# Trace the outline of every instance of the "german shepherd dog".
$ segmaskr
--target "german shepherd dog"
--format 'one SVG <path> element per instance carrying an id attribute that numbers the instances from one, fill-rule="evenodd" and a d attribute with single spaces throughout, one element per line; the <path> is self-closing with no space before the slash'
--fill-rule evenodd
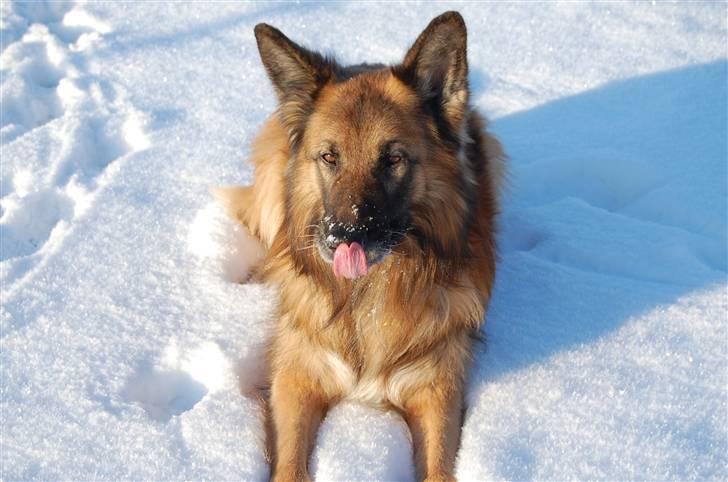
<path id="1" fill-rule="evenodd" d="M 411 431 L 418 480 L 452 480 L 462 421 L 463 391 L 474 340 L 479 334 L 492 288 L 496 265 L 495 222 L 504 156 L 499 142 L 487 133 L 485 120 L 469 106 L 466 26 L 459 12 L 447 12 L 435 18 L 416 40 L 400 64 L 346 66 L 296 44 L 275 28 L 261 23 L 254 28 L 260 55 L 277 95 L 280 107 L 266 122 L 252 147 L 255 185 L 220 189 L 218 194 L 229 213 L 263 243 L 267 253 L 256 275 L 279 290 L 276 327 L 269 349 L 271 371 L 268 419 L 268 446 L 274 480 L 308 480 L 307 464 L 318 426 L 329 407 L 341 400 L 352 400 L 396 410 L 404 417 Z"/>

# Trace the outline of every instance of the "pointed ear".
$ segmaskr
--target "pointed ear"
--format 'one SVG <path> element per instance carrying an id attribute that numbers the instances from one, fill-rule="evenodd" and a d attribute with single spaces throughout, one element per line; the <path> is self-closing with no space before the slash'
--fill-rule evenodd
<path id="1" fill-rule="evenodd" d="M 301 135 L 307 118 L 313 107 L 313 102 L 321 87 L 327 82 L 335 77 L 338 68 L 335 62 L 296 44 L 274 27 L 262 23 L 257 25 L 254 30 L 261 59 L 279 99 L 281 121 L 288 132 L 290 141 L 293 146 Z"/>
<path id="2" fill-rule="evenodd" d="M 407 53 L 402 64 L 394 69 L 395 74 L 414 88 L 428 105 L 432 106 L 434 112 L 443 115 L 453 129 L 458 130 L 465 116 L 468 100 L 467 32 L 463 18 L 458 12 L 450 11 L 436 17 L 420 35 Z"/>

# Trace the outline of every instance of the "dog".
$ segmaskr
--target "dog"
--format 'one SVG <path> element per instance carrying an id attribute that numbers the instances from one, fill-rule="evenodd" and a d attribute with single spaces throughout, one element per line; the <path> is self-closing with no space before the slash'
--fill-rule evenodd
<path id="1" fill-rule="evenodd" d="M 505 158 L 500 142 L 486 131 L 486 121 L 469 104 L 466 26 L 459 12 L 447 12 L 435 18 L 418 37 L 400 64 L 389 66 L 365 64 L 347 67 L 297 44 L 271 25 L 259 24 L 254 29 L 260 56 L 279 100 L 278 109 L 266 122 L 251 148 L 256 180 L 252 186 L 223 188 L 216 192 L 229 213 L 263 243 L 266 253 L 256 275 L 279 290 L 276 325 L 269 348 L 270 376 L 268 435 L 272 480 L 309 480 L 308 461 L 318 426 L 328 409 L 341 400 L 351 400 L 398 411 L 411 429 L 417 479 L 452 480 L 462 423 L 463 391 L 475 339 L 479 336 L 494 281 L 496 265 L 495 226 Z"/>

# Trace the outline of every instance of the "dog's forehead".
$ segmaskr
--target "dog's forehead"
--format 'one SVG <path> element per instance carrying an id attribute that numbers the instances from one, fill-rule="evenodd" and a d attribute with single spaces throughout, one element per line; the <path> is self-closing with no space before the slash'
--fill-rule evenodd
<path id="1" fill-rule="evenodd" d="M 414 128 L 413 123 L 413 116 L 417 111 L 417 100 L 415 94 L 400 81 L 387 72 L 375 72 L 361 75 L 340 83 L 331 85 L 322 92 L 312 120 L 319 138 L 332 140 L 337 143 L 340 150 L 355 149 L 361 154 L 371 157 L 382 144 L 395 139 L 412 137 Z M 361 152 L 370 150 L 374 152 Z"/>

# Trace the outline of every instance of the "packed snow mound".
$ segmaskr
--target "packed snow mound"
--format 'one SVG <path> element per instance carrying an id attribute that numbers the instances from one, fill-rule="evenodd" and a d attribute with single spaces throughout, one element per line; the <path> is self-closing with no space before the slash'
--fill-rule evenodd
<path id="1" fill-rule="evenodd" d="M 267 480 L 261 408 L 253 393 L 266 383 L 265 347 L 275 321 L 276 293 L 251 277 L 263 253 L 260 244 L 226 215 L 210 194 L 211 187 L 252 183 L 252 166 L 244 162 L 256 131 L 275 107 L 275 96 L 259 60 L 252 29 L 258 21 L 273 24 L 304 45 L 335 54 L 344 62 L 395 61 L 443 6 L 346 2 L 311 4 L 217 4 L 213 10 L 194 3 L 0 2 L 1 83 L 0 170 L 0 373 L 0 477 L 9 480 Z M 723 4 L 503 4 L 447 4 L 462 13 L 468 26 L 471 100 L 493 120 L 491 127 L 509 153 L 509 181 L 499 222 L 500 262 L 482 345 L 478 347 L 470 380 L 457 475 L 460 480 L 568 479 L 633 480 L 728 480 L 727 387 L 728 291 L 727 25 Z M 414 480 L 411 439 L 400 415 L 345 402 L 329 412 L 320 429 L 310 461 L 311 475 L 320 480 Z"/>
<path id="2" fill-rule="evenodd" d="M 200 267 L 207 270 L 214 275 L 220 275 L 229 282 L 240 283 L 249 280 L 255 267 L 259 265 L 264 255 L 264 249 L 261 243 L 250 235 L 244 227 L 230 218 L 221 205 L 217 202 L 212 202 L 198 212 L 190 226 L 188 238 L 188 250 L 200 258 Z"/>

